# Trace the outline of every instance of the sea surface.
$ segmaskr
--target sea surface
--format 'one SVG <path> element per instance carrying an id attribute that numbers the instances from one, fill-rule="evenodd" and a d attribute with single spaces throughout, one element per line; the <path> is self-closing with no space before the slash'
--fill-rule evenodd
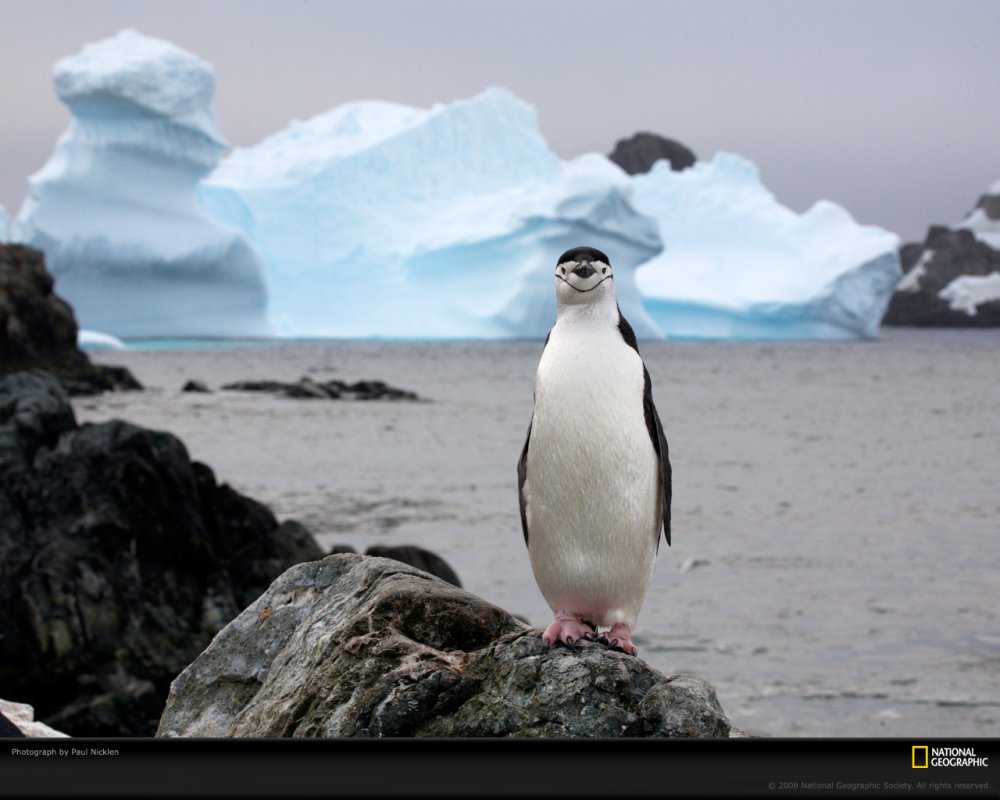
<path id="1" fill-rule="evenodd" d="M 777 736 L 1000 736 L 1000 331 L 928 331 L 889 329 L 873 342 L 640 343 L 669 443 L 674 475 L 673 547 L 663 545 L 634 638 L 642 658 L 665 673 L 695 672 L 712 682 L 732 723 L 752 733 Z M 531 414 L 534 376 L 541 342 L 273 342 L 269 343 L 187 343 L 91 354 L 95 361 L 128 365 L 148 391 L 77 399 L 75 406 L 80 422 L 120 418 L 174 433 L 225 482 L 308 526 L 324 546 L 411 543 L 436 551 L 455 568 L 467 589 L 543 627 L 552 616 L 535 585 L 520 528 L 515 469 Z M 226 381 L 256 378 L 295 380 L 306 375 L 316 380 L 378 379 L 419 393 L 424 403 L 298 400 L 217 390 Z M 181 393 L 186 379 L 204 380 L 212 394 Z"/>

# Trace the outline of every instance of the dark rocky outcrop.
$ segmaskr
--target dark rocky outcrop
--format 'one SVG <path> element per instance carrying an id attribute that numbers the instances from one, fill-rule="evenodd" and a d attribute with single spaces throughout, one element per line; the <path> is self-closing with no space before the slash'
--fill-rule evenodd
<path id="1" fill-rule="evenodd" d="M 434 552 L 415 545 L 372 545 L 365 551 L 365 555 L 392 559 L 408 564 L 437 577 L 457 587 L 461 587 L 461 582 L 457 574 L 447 562 Z M 344 544 L 338 544 L 330 548 L 329 554 L 356 553 L 355 547 Z"/>
<path id="2" fill-rule="evenodd" d="M 53 292 L 54 280 L 45 268 L 43 252 L 21 245 L 0 245 L 0 374 L 33 369 L 43 369 L 56 375 L 71 394 L 93 394 L 110 390 L 135 390 L 143 388 L 125 367 L 94 365 L 77 346 L 78 327 L 71 307 Z"/>
<path id="3" fill-rule="evenodd" d="M 183 444 L 174 436 L 119 421 L 78 426 L 62 386 L 44 371 L 0 376 L 0 608 L 0 684 L 7 694 L 34 706 L 41 720 L 72 735 L 150 735 L 155 728 L 171 680 L 209 643 L 211 637 L 292 564 L 321 557 L 322 551 L 302 525 L 290 521 L 280 525 L 266 507 L 217 482 L 209 466 L 191 461 Z"/>
<path id="4" fill-rule="evenodd" d="M 609 158 L 627 173 L 633 175 L 648 172 L 657 160 L 667 159 L 674 171 L 680 171 L 694 165 L 697 159 L 693 151 L 677 141 L 647 132 L 640 132 L 628 139 L 619 140 Z"/>
<path id="5" fill-rule="evenodd" d="M 292 398 L 311 399 L 398 400 L 419 400 L 418 396 L 413 392 L 389 386 L 383 382 L 374 380 L 364 380 L 350 384 L 337 380 L 318 382 L 303 376 L 297 383 L 287 383 L 270 380 L 249 380 L 230 383 L 222 386 L 222 390 L 239 391 L 268 392 Z"/>
<path id="6" fill-rule="evenodd" d="M 939 225 L 931 226 L 923 242 L 905 244 L 900 250 L 900 260 L 904 275 L 892 297 L 883 321 L 886 325 L 909 326 L 975 327 L 994 327 L 1000 325 L 1000 299 L 987 299 L 995 290 L 977 296 L 970 294 L 963 298 L 966 302 L 955 302 L 954 287 L 942 296 L 942 291 L 959 278 L 986 279 L 979 287 L 1000 285 L 1000 181 L 979 198 L 975 208 L 954 228 Z"/>
<path id="7" fill-rule="evenodd" d="M 158 736 L 274 737 L 521 737 L 728 736 L 731 729 L 710 685 L 693 675 L 664 676 L 638 659 L 591 642 L 581 642 L 574 652 L 563 647 L 545 648 L 538 629 L 531 629 L 503 610 L 471 594 L 397 561 L 342 553 L 290 569 L 212 641 L 211 645 L 173 681 Z"/>
<path id="8" fill-rule="evenodd" d="M 908 243 L 900 249 L 900 259 L 904 277 L 892 296 L 883 322 L 888 325 L 905 326 L 985 327 L 1000 325 L 1000 300 L 988 301 L 977 306 L 975 315 L 952 307 L 948 300 L 940 296 L 941 291 L 957 278 L 964 276 L 986 276 L 993 272 L 1000 272 L 1000 252 L 977 239 L 971 231 L 962 228 L 954 229 L 943 226 L 931 226 L 923 243 Z"/>
<path id="9" fill-rule="evenodd" d="M 182 388 L 182 392 L 189 393 L 210 393 L 211 390 L 208 387 L 204 382 L 196 380 L 187 380 Z"/>

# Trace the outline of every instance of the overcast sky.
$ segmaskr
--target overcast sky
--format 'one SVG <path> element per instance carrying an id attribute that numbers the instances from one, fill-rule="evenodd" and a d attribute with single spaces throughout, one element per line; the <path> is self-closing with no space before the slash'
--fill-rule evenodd
<path id="1" fill-rule="evenodd" d="M 921 238 L 929 222 L 956 223 L 1000 174 L 1000 2 L 993 0 L 710 0 L 643 2 L 515 2 L 416 0 L 0 0 L 0 203 L 15 214 L 27 191 L 27 177 L 43 165 L 70 117 L 51 87 L 53 62 L 126 27 L 169 40 L 215 65 L 217 84 L 215 109 L 223 135 L 232 145 L 251 145 L 297 118 L 307 118 L 350 100 L 381 99 L 421 106 L 472 96 L 490 85 L 503 85 L 538 108 L 542 132 L 555 152 L 566 158 L 590 151 L 609 152 L 617 139 L 645 129 L 683 141 L 703 159 L 722 149 L 755 159 L 765 182 L 781 202 L 800 212 L 822 197 L 843 204 L 859 221 L 889 228 L 907 239 Z"/>

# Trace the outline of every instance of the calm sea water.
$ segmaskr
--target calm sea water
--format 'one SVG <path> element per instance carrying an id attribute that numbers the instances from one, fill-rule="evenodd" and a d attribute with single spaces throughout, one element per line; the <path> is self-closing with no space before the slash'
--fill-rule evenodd
<path id="1" fill-rule="evenodd" d="M 693 671 L 712 681 L 734 725 L 769 735 L 849 736 L 1000 736 L 1000 491 L 1000 391 L 996 384 L 1000 331 L 887 331 L 879 341 L 859 343 L 647 343 L 641 346 L 670 445 L 674 474 L 674 546 L 663 546 L 635 635 L 641 656 L 663 672 Z M 551 615 L 533 581 L 519 524 L 515 468 L 531 413 L 533 378 L 541 343 L 294 342 L 219 347 L 196 343 L 93 355 L 98 361 L 127 364 L 148 388 L 146 393 L 83 399 L 76 404 L 81 421 L 121 417 L 179 434 L 195 458 L 212 465 L 220 479 L 269 504 L 280 517 L 297 517 L 325 544 L 414 543 L 436 551 L 456 568 L 466 588 L 541 626 Z M 390 403 L 299 401 L 243 393 L 182 394 L 179 387 L 190 377 L 212 385 L 245 378 L 297 379 L 305 374 L 316 379 L 377 379 L 418 392 L 428 403 Z"/>

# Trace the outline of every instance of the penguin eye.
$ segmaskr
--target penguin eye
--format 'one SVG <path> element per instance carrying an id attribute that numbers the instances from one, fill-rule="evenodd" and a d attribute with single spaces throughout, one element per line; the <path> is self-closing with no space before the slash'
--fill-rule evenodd
<path id="1" fill-rule="evenodd" d="M 560 267 L 560 270 L 561 274 L 565 275 L 566 271 L 565 267 Z"/>
<path id="2" fill-rule="evenodd" d="M 607 269 L 606 267 L 602 269 L 602 275 L 607 273 Z"/>

